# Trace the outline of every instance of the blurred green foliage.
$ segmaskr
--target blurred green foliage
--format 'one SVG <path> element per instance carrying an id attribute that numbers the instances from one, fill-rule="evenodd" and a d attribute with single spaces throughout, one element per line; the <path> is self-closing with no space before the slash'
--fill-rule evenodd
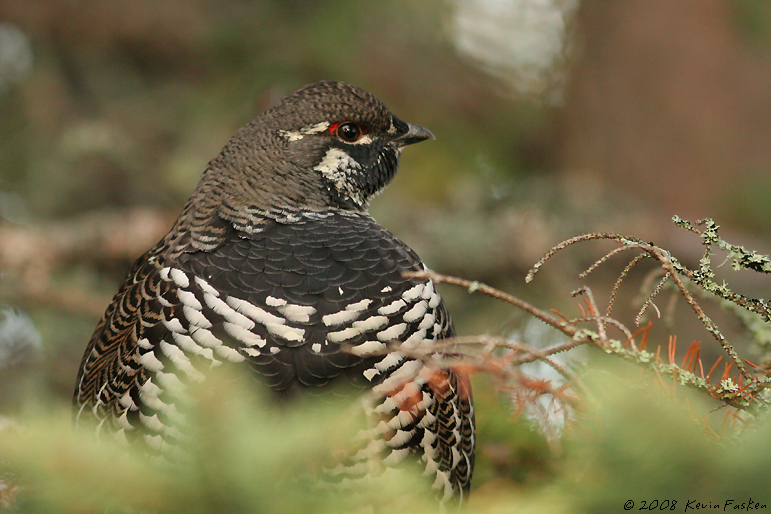
<path id="1" fill-rule="evenodd" d="M 570 436 L 569 450 L 570 458 L 564 470 L 583 512 L 599 513 L 619 511 L 626 500 L 633 500 L 638 511 L 643 500 L 650 505 L 656 499 L 661 507 L 664 500 L 677 501 L 674 511 L 684 512 L 688 501 L 719 504 L 719 508 L 706 509 L 710 512 L 723 511 L 726 500 L 734 500 L 734 506 L 749 500 L 771 505 L 771 495 L 767 487 L 771 474 L 768 445 L 764 443 L 771 435 L 771 425 L 767 419 L 759 419 L 731 443 L 718 443 L 708 438 L 703 425 L 695 420 L 693 412 L 702 413 L 709 412 L 712 406 L 690 391 L 678 388 L 674 396 L 662 394 L 661 388 L 629 378 L 638 374 L 633 366 L 614 363 L 608 371 L 601 368 L 589 374 L 592 393 L 596 394 L 586 425 Z"/>
<path id="2" fill-rule="evenodd" d="M 248 382 L 215 375 L 199 393 L 189 429 L 194 435 L 190 462 L 172 470 L 145 461 L 105 442 L 95 443 L 90 433 L 73 434 L 68 411 L 40 403 L 28 410 L 19 427 L 5 430 L 0 438 L 0 461 L 4 472 L 12 471 L 23 488 L 18 511 L 32 514 L 97 512 L 104 507 L 120 507 L 131 512 L 147 510 L 168 513 L 223 513 L 356 512 L 356 508 L 368 504 L 403 512 L 434 512 L 434 499 L 427 497 L 428 481 L 408 468 L 398 473 L 386 475 L 351 493 L 341 493 L 338 489 L 310 486 L 313 473 L 349 446 L 357 425 L 349 404 L 329 401 L 323 409 L 307 403 L 303 408 L 285 409 L 255 395 Z M 698 411 L 707 407 L 692 391 L 678 390 L 676 399 L 639 379 L 638 369 L 597 358 L 586 380 L 591 396 L 565 439 L 563 455 L 552 455 L 549 471 L 526 483 L 504 475 L 492 480 L 481 480 L 471 495 L 468 511 L 483 514 L 516 512 L 593 513 L 622 512 L 626 501 L 634 501 L 634 511 L 658 501 L 654 510 L 683 512 L 688 502 L 719 504 L 706 512 L 721 512 L 726 501 L 771 504 L 768 488 L 771 427 L 767 420 L 759 421 L 732 443 L 718 443 L 706 437 L 704 430 L 683 407 L 686 402 Z M 487 401 L 482 401 L 479 437 L 482 453 L 496 446 L 516 444 L 518 431 L 504 405 L 493 411 Z"/>
<path id="3" fill-rule="evenodd" d="M 96 443 L 90 428 L 75 434 L 71 424 L 71 413 L 60 406 L 36 405 L 23 420 L 24 426 L 6 431 L 0 438 L 0 461 L 5 469 L 15 471 L 23 489 L 17 510 L 24 513 L 99 512 L 106 507 L 118 512 L 211 513 L 232 513 L 347 512 L 358 506 L 370 504 L 390 504 L 403 509 L 411 504 L 418 513 L 426 507 L 417 491 L 428 490 L 427 480 L 413 477 L 410 470 L 385 476 L 354 493 L 342 493 L 330 485 L 313 485 L 314 471 L 330 463 L 330 455 L 350 447 L 357 430 L 357 417 L 351 415 L 351 404 L 329 399 L 323 406 L 286 409 L 257 396 L 251 378 L 219 373 L 209 377 L 205 386 L 196 390 L 186 429 L 192 437 L 188 450 L 189 460 L 173 464 L 157 461 L 148 463 L 144 455 L 135 455 L 107 439 Z"/>
<path id="4" fill-rule="evenodd" d="M 771 38 L 771 5 L 763 0 L 734 0 L 731 2 L 732 11 L 741 34 L 760 46 L 767 45 Z"/>

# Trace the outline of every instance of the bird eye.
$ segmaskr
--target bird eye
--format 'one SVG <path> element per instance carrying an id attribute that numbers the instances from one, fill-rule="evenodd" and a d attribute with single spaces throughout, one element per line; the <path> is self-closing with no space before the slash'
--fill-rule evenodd
<path id="1" fill-rule="evenodd" d="M 338 138 L 346 142 L 352 143 L 357 141 L 367 133 L 366 127 L 363 127 L 352 122 L 345 122 L 341 123 L 337 123 L 330 127 L 330 131 Z"/>

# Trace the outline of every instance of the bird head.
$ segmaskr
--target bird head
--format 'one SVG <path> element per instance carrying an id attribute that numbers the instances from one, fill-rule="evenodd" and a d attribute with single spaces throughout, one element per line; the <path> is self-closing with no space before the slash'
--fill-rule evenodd
<path id="1" fill-rule="evenodd" d="M 285 98 L 270 114 L 278 120 L 277 126 L 285 124 L 290 128 L 278 128 L 278 133 L 285 141 L 287 154 L 292 163 L 310 174 L 329 194 L 330 201 L 339 208 L 365 209 L 370 198 L 382 190 L 392 179 L 397 169 L 399 156 L 404 146 L 434 137 L 426 128 L 404 122 L 391 113 L 382 102 L 373 95 L 355 86 L 338 82 L 318 82 L 305 87 Z"/>
<path id="2" fill-rule="evenodd" d="M 330 80 L 308 85 L 289 95 L 239 131 L 211 164 L 207 174 L 222 173 L 232 177 L 236 173 L 242 192 L 229 194 L 239 198 L 240 203 L 255 207 L 320 209 L 332 207 L 360 211 L 366 210 L 370 199 L 384 188 L 395 175 L 401 151 L 405 146 L 434 137 L 427 129 L 400 120 L 375 96 L 353 85 Z"/>

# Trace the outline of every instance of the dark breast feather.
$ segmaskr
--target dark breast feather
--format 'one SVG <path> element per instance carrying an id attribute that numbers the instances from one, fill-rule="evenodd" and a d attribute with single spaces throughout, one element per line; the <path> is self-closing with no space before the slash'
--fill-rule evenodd
<path id="1" fill-rule="evenodd" d="M 260 355 L 249 359 L 257 371 L 273 389 L 282 390 L 299 386 L 320 386 L 343 374 L 355 385 L 365 385 L 362 374 L 376 358 L 356 356 L 344 350 L 343 346 L 327 343 L 327 334 L 336 329 L 323 321 L 359 302 L 370 302 L 356 318 L 359 322 L 378 315 L 378 310 L 400 298 L 408 290 L 423 281 L 403 279 L 402 272 L 423 270 L 419 256 L 367 215 L 339 214 L 290 224 L 271 222 L 255 233 L 236 232 L 213 251 L 184 253 L 174 265 L 187 273 L 203 278 L 220 293 L 264 308 L 275 298 L 293 305 L 312 307 L 313 311 L 306 320 L 293 323 L 304 331 L 303 341 L 285 341 L 258 327 L 254 329 L 280 350 L 275 354 L 263 350 Z M 432 333 L 430 338 L 446 336 L 451 330 L 444 303 L 435 307 L 437 318 L 443 323 L 442 334 Z M 375 336 L 371 330 L 345 341 L 345 347 L 355 346 Z M 388 311 L 392 318 L 386 326 L 404 322 L 398 318 L 403 310 Z M 415 320 L 405 331 L 402 338 L 414 333 L 419 322 Z M 314 345 L 322 345 L 321 351 L 313 351 Z"/>

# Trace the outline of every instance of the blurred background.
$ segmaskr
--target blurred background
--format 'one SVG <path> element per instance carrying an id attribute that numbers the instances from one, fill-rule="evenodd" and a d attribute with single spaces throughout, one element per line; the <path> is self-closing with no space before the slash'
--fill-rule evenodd
<path id="1" fill-rule="evenodd" d="M 96 323 L 133 260 L 165 235 L 206 166 L 237 129 L 285 94 L 320 78 L 351 82 L 375 93 L 402 119 L 428 127 L 438 138 L 405 151 L 399 175 L 371 207 L 375 218 L 415 249 L 434 270 L 484 282 L 514 293 L 543 307 L 578 312 L 568 293 L 581 283 L 575 276 L 610 247 L 574 249 L 556 259 L 530 286 L 522 280 L 529 267 L 558 241 L 589 231 L 619 231 L 668 248 L 686 263 L 696 263 L 702 252 L 698 238 L 672 226 L 673 214 L 693 220 L 708 216 L 724 227 L 724 237 L 768 254 L 771 225 L 771 3 L 763 0 L 445 0 L 363 2 L 287 0 L 166 0 L 60 1 L 1 0 L 0 5 L 0 414 L 16 413 L 30 396 L 68 401 L 81 355 Z M 444 288 L 459 334 L 525 334 L 524 316 L 497 302 Z M 549 465 L 527 466 L 542 448 L 527 433 L 519 454 L 496 464 L 518 480 L 542 474 Z M 769 283 L 752 276 L 731 279 L 744 293 L 768 297 Z M 604 277 L 612 279 L 627 261 L 621 261 Z"/>

